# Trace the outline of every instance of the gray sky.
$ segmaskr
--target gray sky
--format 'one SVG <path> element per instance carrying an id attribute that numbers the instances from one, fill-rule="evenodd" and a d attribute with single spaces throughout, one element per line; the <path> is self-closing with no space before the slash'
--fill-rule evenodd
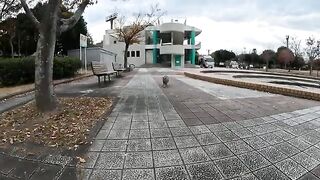
<path id="1" fill-rule="evenodd" d="M 129 17 L 134 15 L 134 13 L 147 11 L 152 4 L 159 3 L 161 9 L 167 12 L 161 21 L 168 22 L 172 19 L 177 19 L 183 23 L 187 18 L 187 24 L 202 29 L 203 32 L 197 37 L 197 41 L 202 41 L 202 46 L 201 53 L 205 53 L 209 48 L 211 52 L 218 49 L 227 49 L 240 53 L 244 51 L 248 52 L 256 47 L 259 53 L 265 49 L 276 49 L 284 43 L 286 34 L 302 40 L 304 46 L 306 37 L 311 36 L 320 39 L 320 0 L 279 0 L 275 1 L 269 0 L 143 0 L 99 0 L 97 4 L 90 6 L 86 11 L 84 16 L 88 24 L 89 33 L 93 36 L 95 42 L 99 42 L 103 39 L 104 31 L 111 26 L 104 21 L 106 16 L 116 11 L 123 15 Z"/>

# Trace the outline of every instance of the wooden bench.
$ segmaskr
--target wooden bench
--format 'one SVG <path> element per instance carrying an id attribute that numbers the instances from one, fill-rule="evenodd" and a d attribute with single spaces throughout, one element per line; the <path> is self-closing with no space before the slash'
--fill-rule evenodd
<path id="1" fill-rule="evenodd" d="M 112 66 L 114 71 L 118 71 L 117 72 L 118 77 L 120 74 L 120 72 L 122 72 L 126 70 L 126 69 L 121 66 L 122 65 L 118 63 L 114 63 L 113 61 Z"/>
<path id="2" fill-rule="evenodd" d="M 106 77 L 107 75 L 110 83 L 111 79 L 110 76 L 114 74 L 117 74 L 117 71 L 112 71 L 108 70 L 107 66 L 96 61 L 92 61 L 91 64 L 93 74 L 98 77 L 98 82 L 100 86 L 100 77 L 103 76 L 104 78 L 104 82 L 106 82 Z"/>

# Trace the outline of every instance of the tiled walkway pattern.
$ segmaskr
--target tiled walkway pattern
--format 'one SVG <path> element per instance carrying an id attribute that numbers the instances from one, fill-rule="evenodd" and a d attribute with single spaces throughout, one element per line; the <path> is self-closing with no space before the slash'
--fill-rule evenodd
<path id="1" fill-rule="evenodd" d="M 320 175 L 320 168 L 316 167 L 320 164 L 320 106 L 274 115 L 256 116 L 253 110 L 250 118 L 233 119 L 215 108 L 197 105 L 199 112 L 192 112 L 193 108 L 177 108 L 183 105 L 182 101 L 192 103 L 192 93 L 188 94 L 188 89 L 170 88 L 163 93 L 154 79 L 146 72 L 140 72 L 124 87 L 117 105 L 101 130 L 98 134 L 87 155 L 87 162 L 82 170 L 82 179 L 141 179 L 145 180 L 152 179 L 162 180 L 175 179 L 229 179 L 233 178 L 240 179 L 296 179 L 303 176 L 315 178 Z M 220 112 L 227 120 L 221 122 L 222 117 L 212 116 L 207 112 L 206 108 Z M 190 110 L 195 117 L 186 118 L 184 110 Z M 187 93 L 182 96 L 175 96 L 177 89 Z M 209 114 L 208 117 L 198 117 L 202 114 Z M 211 99 L 206 99 L 217 107 L 218 101 L 215 105 Z M 209 120 L 202 120 L 209 117 L 213 117 Z"/>

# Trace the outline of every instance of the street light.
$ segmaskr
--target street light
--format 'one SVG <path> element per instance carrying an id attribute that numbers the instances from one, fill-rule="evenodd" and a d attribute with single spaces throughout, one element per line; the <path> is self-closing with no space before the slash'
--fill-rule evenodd
<path id="1" fill-rule="evenodd" d="M 287 49 L 289 45 L 289 35 L 286 35 L 286 39 L 287 47 L 286 45 Z"/>

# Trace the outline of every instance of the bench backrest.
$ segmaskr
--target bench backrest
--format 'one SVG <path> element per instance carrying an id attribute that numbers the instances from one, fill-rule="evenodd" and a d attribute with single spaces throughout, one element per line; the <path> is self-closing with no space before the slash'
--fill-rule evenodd
<path id="1" fill-rule="evenodd" d="M 107 66 L 97 61 L 92 61 L 91 64 L 93 74 L 99 74 L 103 72 L 107 72 L 108 71 Z"/>
<path id="2" fill-rule="evenodd" d="M 114 70 L 118 70 L 122 69 L 122 68 L 121 64 L 114 62 L 112 64 Z"/>

